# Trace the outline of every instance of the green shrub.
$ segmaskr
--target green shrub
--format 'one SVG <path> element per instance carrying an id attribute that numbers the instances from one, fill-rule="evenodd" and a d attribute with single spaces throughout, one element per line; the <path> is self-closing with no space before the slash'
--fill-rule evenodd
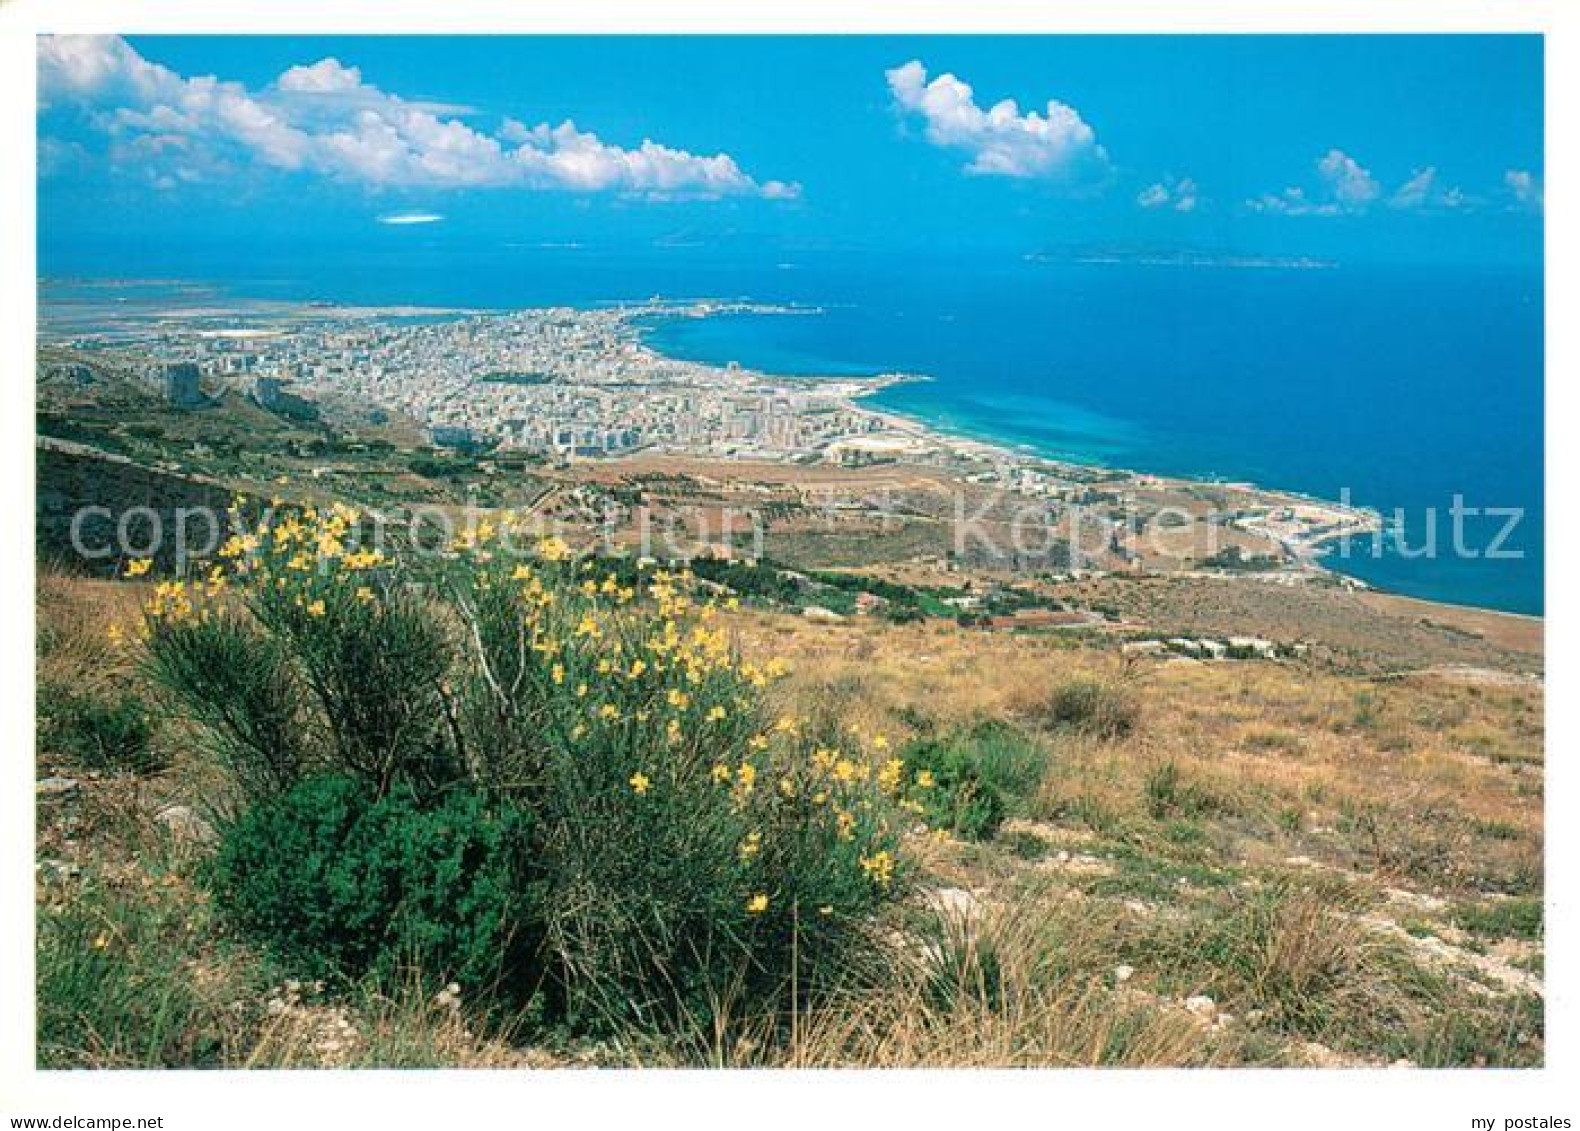
<path id="1" fill-rule="evenodd" d="M 965 738 L 973 748 L 983 778 L 1004 797 L 1012 811 L 1018 802 L 1035 795 L 1047 773 L 1047 756 L 1025 733 L 1009 723 L 1001 720 L 984 719 L 973 724 L 965 730 Z"/>
<path id="2" fill-rule="evenodd" d="M 450 667 L 450 644 L 434 608 L 403 586 L 377 582 L 364 570 L 329 567 L 284 585 L 264 584 L 255 588 L 248 604 L 258 622 L 290 654 L 300 682 L 309 692 L 314 713 L 325 722 L 332 744 L 329 756 L 335 769 L 362 778 L 381 792 L 399 781 L 427 788 L 440 788 L 462 776 L 445 726 L 446 714 L 441 699 L 441 679 Z"/>
<path id="3" fill-rule="evenodd" d="M 153 720 L 145 701 L 134 692 L 124 691 L 110 699 L 52 689 L 40 689 L 41 738 L 44 744 L 86 770 L 141 773 L 164 769 L 166 762 L 152 746 Z"/>
<path id="4" fill-rule="evenodd" d="M 238 616 L 223 610 L 204 618 L 160 616 L 148 637 L 147 667 L 151 677 L 169 692 L 177 709 L 206 728 L 215 741 L 215 748 L 245 798 L 266 798 L 288 790 L 303 774 L 310 757 L 298 682 L 281 645 Z"/>
<path id="5" fill-rule="evenodd" d="M 344 776 L 307 778 L 280 797 L 258 803 L 225 829 L 212 877 L 220 905 L 239 924 L 305 973 L 397 977 L 410 970 L 445 982 L 453 978 L 470 989 L 532 986 L 541 879 L 532 873 L 531 818 L 514 810 L 491 814 L 477 795 L 457 791 L 433 808 L 422 808 L 404 787 L 378 799 L 360 782 Z"/>
<path id="6" fill-rule="evenodd" d="M 1133 698 L 1124 688 L 1111 683 L 1082 678 L 1066 682 L 1054 690 L 1040 713 L 1049 726 L 1067 729 L 1105 741 L 1113 741 L 1129 736 L 1136 724 L 1138 711 Z"/>
<path id="7" fill-rule="evenodd" d="M 906 772 L 903 796 L 909 807 L 923 815 L 928 823 L 969 839 L 984 840 L 992 838 L 1007 817 L 1038 789 L 1046 771 L 1046 759 L 1041 750 L 1016 728 L 1000 720 L 982 720 L 967 726 L 914 740 L 903 752 Z"/>
<path id="8" fill-rule="evenodd" d="M 282 520 L 197 588 L 165 583 L 148 614 L 150 669 L 219 741 L 251 805 L 227 833 L 214 881 L 220 902 L 242 926 L 297 963 L 352 972 L 408 967 L 499 987 L 507 999 L 538 998 L 535 1013 L 583 1031 L 638 1027 L 716 1032 L 744 1017 L 772 1026 L 793 995 L 807 1001 L 881 949 L 874 944 L 874 911 L 903 891 L 905 871 L 890 813 L 902 765 L 847 739 L 837 718 L 771 719 L 763 691 L 778 672 L 743 660 L 691 592 L 691 577 L 576 560 L 554 539 L 525 560 L 481 528 L 432 565 L 355 550 L 353 516 L 341 509 Z"/>

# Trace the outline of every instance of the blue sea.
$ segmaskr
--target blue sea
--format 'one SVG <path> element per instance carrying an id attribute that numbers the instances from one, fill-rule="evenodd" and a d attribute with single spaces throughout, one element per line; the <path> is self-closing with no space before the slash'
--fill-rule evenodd
<path id="1" fill-rule="evenodd" d="M 958 433 L 1020 446 L 1051 457 L 1186 476 L 1246 481 L 1378 509 L 1391 521 L 1389 535 L 1330 554 L 1327 564 L 1383 589 L 1440 601 L 1537 614 L 1543 610 L 1543 292 L 1539 267 L 1282 264 L 1240 260 L 1149 261 L 975 253 L 968 257 L 868 255 L 822 250 L 764 258 L 703 249 L 656 249 L 637 256 L 577 248 L 498 247 L 464 255 L 409 249 L 250 261 L 245 272 L 189 254 L 127 265 L 58 263 L 56 273 L 204 278 L 240 295 L 354 302 L 504 307 L 670 297 L 742 298 L 817 306 L 818 314 L 680 320 L 652 329 L 651 344 L 677 356 L 802 375 L 848 375 L 900 370 L 933 378 L 885 389 L 873 403 Z M 1461 518 L 1456 548 L 1455 498 L 1477 512 Z M 1487 554 L 1511 518 L 1518 518 L 1494 557 Z"/>

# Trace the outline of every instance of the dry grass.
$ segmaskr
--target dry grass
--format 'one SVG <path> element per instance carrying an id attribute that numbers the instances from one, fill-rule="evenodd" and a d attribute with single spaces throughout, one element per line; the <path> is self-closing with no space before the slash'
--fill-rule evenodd
<path id="1" fill-rule="evenodd" d="M 202 993 L 178 999 L 202 1041 L 126 1039 L 100 1020 L 51 1048 L 52 1064 L 202 1063 L 258 1066 L 530 1066 L 602 1064 L 810 1067 L 1319 1064 L 1531 1064 L 1541 1060 L 1541 998 L 1487 976 L 1489 962 L 1541 970 L 1542 688 L 1534 683 L 1493 684 L 1433 673 L 1378 680 L 1317 663 L 1123 661 L 1112 645 L 1065 636 L 988 634 L 934 622 L 899 627 L 858 619 L 832 626 L 748 611 L 730 619 L 746 652 L 789 660 L 788 706 L 902 743 L 921 732 L 987 718 L 1017 724 L 1047 756 L 1046 776 L 1025 810 L 990 844 L 916 839 L 924 899 L 893 922 L 893 951 L 822 1007 L 733 1035 L 627 1039 L 584 1048 L 534 1047 L 410 986 L 287 990 L 288 972 L 272 970 L 209 919 L 196 877 L 201 851 L 177 842 L 151 815 L 169 801 L 200 806 L 214 786 L 202 749 L 167 724 L 155 738 L 173 753 L 173 769 L 159 777 L 94 778 L 40 749 L 40 771 L 79 778 L 77 794 L 40 801 L 39 855 L 56 875 L 40 888 L 41 908 L 77 907 L 127 924 L 132 972 L 174 995 L 171 970 Z M 141 685 L 127 652 L 109 645 L 109 623 L 135 624 L 140 586 L 45 576 L 39 578 L 40 682 L 107 694 Z M 1049 700 L 1074 680 L 1117 689 L 1138 707 L 1130 728 L 1083 730 L 1048 717 Z M 1216 1023 L 1184 1008 L 1198 994 L 1235 1020 Z M 943 905 L 926 893 L 961 892 Z"/>

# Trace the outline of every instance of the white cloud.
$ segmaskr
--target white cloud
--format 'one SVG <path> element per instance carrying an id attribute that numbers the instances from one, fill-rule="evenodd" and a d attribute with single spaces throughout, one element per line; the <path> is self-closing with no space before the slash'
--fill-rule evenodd
<path id="1" fill-rule="evenodd" d="M 1079 181 L 1101 180 L 1109 173 L 1109 159 L 1094 132 L 1073 107 L 1051 99 L 1042 114 L 1033 109 L 1022 115 L 1015 101 L 1006 98 L 985 111 L 976 104 L 972 87 L 952 74 L 943 74 L 929 81 L 926 67 L 917 59 L 886 71 L 887 84 L 896 105 L 906 113 L 918 115 L 924 123 L 926 140 L 939 147 L 963 151 L 971 157 L 964 169 L 969 174 Z"/>
<path id="2" fill-rule="evenodd" d="M 1318 172 L 1341 208 L 1356 210 L 1364 209 L 1380 195 L 1381 190 L 1377 181 L 1354 159 L 1338 149 L 1331 149 L 1317 163 Z"/>
<path id="3" fill-rule="evenodd" d="M 1156 208 L 1164 206 L 1169 202 L 1170 194 L 1167 188 L 1161 183 L 1155 183 L 1142 191 L 1137 197 L 1137 203 L 1144 208 Z"/>
<path id="4" fill-rule="evenodd" d="M 1503 178 L 1504 186 L 1512 197 L 1514 202 L 1518 206 L 1540 211 L 1543 206 L 1543 193 L 1540 185 L 1529 171 L 1510 169 L 1505 172 Z"/>
<path id="5" fill-rule="evenodd" d="M 1199 191 L 1194 179 L 1168 176 L 1163 181 L 1150 185 L 1137 195 L 1137 205 L 1147 209 L 1158 209 L 1166 207 L 1178 212 L 1187 213 L 1194 211 L 1200 202 Z"/>
<path id="6" fill-rule="evenodd" d="M 1276 194 L 1269 193 L 1247 201 L 1247 207 L 1257 212 L 1292 215 L 1337 215 L 1341 209 L 1333 202 L 1318 203 L 1309 199 L 1302 188 L 1291 186 Z"/>
<path id="7" fill-rule="evenodd" d="M 410 225 L 421 225 L 440 222 L 446 218 L 441 214 L 428 212 L 402 212 L 381 215 L 376 219 L 382 224 L 399 226 Z"/>
<path id="8" fill-rule="evenodd" d="M 336 93 L 356 90 L 362 86 L 361 70 L 354 66 L 345 66 L 333 57 L 327 57 L 314 64 L 293 66 L 281 74 L 276 84 L 283 91 L 314 93 Z"/>
<path id="9" fill-rule="evenodd" d="M 1289 187 L 1278 193 L 1267 193 L 1246 201 L 1250 211 L 1297 216 L 1361 215 L 1380 202 L 1395 210 L 1435 212 L 1475 210 L 1486 203 L 1483 198 L 1468 194 L 1458 187 L 1445 184 L 1435 165 L 1417 169 L 1391 193 L 1385 195 L 1382 185 L 1368 170 L 1347 154 L 1335 147 L 1316 161 L 1316 169 L 1320 185 L 1318 191 L 1308 194 L 1302 186 Z M 1505 174 L 1505 183 L 1518 199 L 1519 193 Z"/>
<path id="10" fill-rule="evenodd" d="M 1321 192 L 1313 197 L 1301 186 L 1291 186 L 1278 193 L 1266 193 L 1247 201 L 1247 206 L 1251 211 L 1296 216 L 1333 216 L 1365 212 L 1382 194 L 1381 185 L 1355 158 L 1334 147 L 1316 161 L 1315 166 L 1321 186 Z"/>
<path id="11" fill-rule="evenodd" d="M 1449 210 L 1464 208 L 1470 204 L 1469 198 L 1457 187 L 1442 185 L 1435 166 L 1429 166 L 1418 170 L 1393 193 L 1388 202 L 1391 207 L 1404 210 L 1438 209 Z"/>
<path id="12" fill-rule="evenodd" d="M 111 159 L 123 165 L 153 161 L 143 169 L 160 184 L 228 175 L 248 165 L 312 174 L 370 188 L 511 188 L 620 193 L 650 198 L 753 196 L 785 200 L 799 195 L 799 186 L 779 181 L 757 182 L 728 154 L 700 155 L 647 140 L 631 150 L 610 144 L 568 122 L 530 126 L 509 120 L 493 135 L 458 120 L 468 108 L 405 99 L 366 82 L 359 69 L 331 57 L 286 69 L 272 85 L 256 90 L 211 76 L 187 77 L 149 61 L 118 37 L 58 36 L 38 40 L 40 108 L 75 105 L 109 138 Z"/>

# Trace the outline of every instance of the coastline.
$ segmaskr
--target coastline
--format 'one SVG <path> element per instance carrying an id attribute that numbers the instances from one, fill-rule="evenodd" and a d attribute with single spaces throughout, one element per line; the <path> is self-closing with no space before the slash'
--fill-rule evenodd
<path id="1" fill-rule="evenodd" d="M 801 374 L 787 375 L 741 366 L 738 370 L 771 383 L 814 383 L 844 398 L 851 411 L 862 413 L 919 447 L 909 453 L 898 447 L 892 452 L 896 460 L 932 447 L 969 461 L 991 463 L 1006 478 L 1021 470 L 1050 471 L 1060 475 L 1099 476 L 1104 480 L 1186 489 L 1203 488 L 1238 490 L 1290 508 L 1315 508 L 1331 518 L 1333 527 L 1308 536 L 1270 532 L 1270 536 L 1289 553 L 1300 572 L 1340 578 L 1357 589 L 1389 594 L 1363 579 L 1325 564 L 1326 546 L 1341 539 L 1374 536 L 1383 530 L 1382 516 L 1374 510 L 1346 505 L 1302 492 L 1268 487 L 1245 480 L 1229 481 L 1153 473 L 1134 468 L 1049 455 L 1028 444 L 1010 444 L 895 409 L 869 407 L 864 399 L 898 383 L 937 380 L 929 374 L 881 373 L 865 376 Z M 667 316 L 658 313 L 646 327 L 635 326 L 639 347 L 669 362 L 718 368 L 717 363 L 666 353 L 650 341 L 648 331 Z M 1482 606 L 1433 601 L 1400 593 L 1400 597 L 1453 607 L 1542 619 L 1536 614 L 1518 614 Z M 753 303 L 744 302 L 728 313 L 757 313 Z M 817 308 L 797 308 L 796 313 L 815 313 Z M 696 317 L 676 311 L 666 317 Z"/>
<path id="2" fill-rule="evenodd" d="M 187 330 L 193 337 L 240 342 L 331 322 L 394 324 L 412 317 L 471 323 L 546 312 L 613 317 L 617 337 L 627 343 L 635 356 L 626 360 L 665 375 L 654 379 L 741 393 L 795 393 L 836 407 L 867 423 L 856 433 L 817 442 L 808 452 L 832 461 L 893 460 L 948 466 L 965 475 L 992 475 L 1005 483 L 1041 477 L 1135 491 L 1205 492 L 1254 500 L 1265 509 L 1281 509 L 1291 517 L 1284 522 L 1249 520 L 1246 525 L 1287 552 L 1289 572 L 1343 580 L 1346 585 L 1446 606 L 1541 619 L 1542 614 L 1415 595 L 1396 586 L 1381 587 L 1330 563 L 1331 545 L 1342 538 L 1372 538 L 1384 528 L 1378 512 L 1293 490 L 1189 475 L 1163 475 L 1091 459 L 1061 457 L 1025 443 L 1014 443 L 911 412 L 871 405 L 870 397 L 897 384 L 935 380 L 925 373 L 776 373 L 738 365 L 727 366 L 662 350 L 652 341 L 656 327 L 677 320 L 744 314 L 817 315 L 824 307 L 713 298 L 572 304 L 507 311 L 391 304 L 367 305 L 318 300 L 253 299 L 228 293 L 220 301 L 207 289 L 188 307 L 175 296 L 144 296 L 124 305 L 87 303 L 120 327 L 121 334 L 86 334 L 78 318 L 86 312 L 66 302 L 68 318 L 40 319 L 40 343 L 55 336 L 108 341 L 123 335 L 135 340 L 172 322 L 192 321 Z M 40 291 L 51 285 L 103 290 L 119 285 L 116 280 L 40 280 Z M 181 282 L 161 282 L 161 287 L 180 288 Z"/>

